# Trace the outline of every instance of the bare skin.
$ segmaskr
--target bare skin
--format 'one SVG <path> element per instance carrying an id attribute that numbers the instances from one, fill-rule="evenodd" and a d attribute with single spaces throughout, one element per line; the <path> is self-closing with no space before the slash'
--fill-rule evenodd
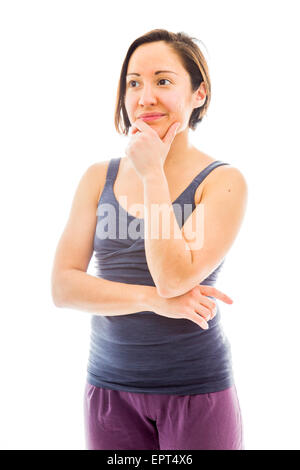
<path id="1" fill-rule="evenodd" d="M 143 204 L 144 206 L 144 188 L 142 182 L 126 157 L 121 158 L 119 170 L 115 182 L 113 190 L 118 203 L 122 197 L 126 197 L 127 205 L 127 212 L 135 217 L 144 218 Z M 185 161 L 190 161 L 189 165 L 184 165 L 180 168 L 173 166 L 164 169 L 169 186 L 171 201 L 175 201 L 178 197 L 198 174 L 211 163 L 216 160 L 194 148 L 186 157 Z M 222 169 L 222 167 L 216 169 L 206 177 L 204 181 L 198 186 L 195 192 L 194 199 L 195 204 L 199 204 L 205 187 L 214 180 L 215 172 Z M 139 204 L 139 211 L 134 209 L 135 204 Z M 99 200 L 102 189 L 98 196 Z M 130 186 L 128 183 L 130 180 Z"/>

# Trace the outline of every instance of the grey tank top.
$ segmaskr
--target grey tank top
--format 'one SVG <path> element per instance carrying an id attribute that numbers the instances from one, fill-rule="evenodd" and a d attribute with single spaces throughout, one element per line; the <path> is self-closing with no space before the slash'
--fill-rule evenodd
<path id="1" fill-rule="evenodd" d="M 212 297 L 217 305 L 217 315 L 209 322 L 209 329 L 205 330 L 190 320 L 168 318 L 151 311 L 140 311 L 126 315 L 107 316 L 101 315 L 91 315 L 90 348 L 87 369 L 87 382 L 95 386 L 115 390 L 143 393 L 172 394 L 191 394 L 210 393 L 226 389 L 234 384 L 231 355 L 231 347 L 223 331 L 220 321 L 220 309 L 216 299 Z M 109 163 L 105 185 L 97 206 L 97 222 L 94 239 L 94 251 L 97 277 L 116 282 L 139 285 L 156 286 L 147 265 L 144 242 L 144 219 L 135 217 L 127 212 L 115 196 L 113 189 L 121 158 L 112 158 Z M 173 203 L 174 212 L 180 228 L 195 207 L 194 198 L 197 187 L 214 168 L 228 164 L 217 160 L 211 163 L 195 177 L 189 185 Z M 220 264 L 201 284 L 214 286 L 224 260 Z"/>

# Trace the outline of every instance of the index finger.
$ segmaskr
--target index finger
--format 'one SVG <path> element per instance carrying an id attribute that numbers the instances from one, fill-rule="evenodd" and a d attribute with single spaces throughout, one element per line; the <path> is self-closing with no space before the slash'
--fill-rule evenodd
<path id="1" fill-rule="evenodd" d="M 135 122 L 134 120 L 133 127 L 134 129 L 134 127 L 141 131 L 147 131 L 153 133 L 153 131 L 156 135 L 156 133 L 149 124 L 142 119 L 141 118 L 137 118 Z"/>
<path id="2" fill-rule="evenodd" d="M 211 296 L 217 298 L 222 301 L 228 304 L 232 304 L 233 302 L 233 300 L 227 295 L 216 288 L 212 286 L 201 285 L 198 287 L 201 287 L 201 293 L 203 293 L 206 295 Z"/>

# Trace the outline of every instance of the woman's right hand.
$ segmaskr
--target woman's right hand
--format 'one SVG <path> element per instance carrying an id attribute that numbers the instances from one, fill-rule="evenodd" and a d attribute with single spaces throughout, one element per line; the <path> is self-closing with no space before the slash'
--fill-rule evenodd
<path id="1" fill-rule="evenodd" d="M 209 296 L 216 298 L 228 304 L 232 304 L 233 300 L 225 294 L 212 286 L 202 285 L 198 285 L 186 293 L 176 297 L 168 298 L 159 297 L 158 302 L 156 302 L 153 311 L 157 314 L 171 318 L 181 318 L 188 319 L 194 322 L 204 329 L 208 329 L 208 321 L 215 317 L 217 308 L 216 303 Z"/>

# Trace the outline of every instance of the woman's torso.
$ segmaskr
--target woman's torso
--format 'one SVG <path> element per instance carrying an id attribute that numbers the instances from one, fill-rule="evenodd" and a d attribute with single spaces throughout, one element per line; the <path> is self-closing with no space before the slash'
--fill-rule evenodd
<path id="1" fill-rule="evenodd" d="M 87 372 L 87 381 L 95 386 L 132 392 L 177 394 L 208 393 L 224 389 L 233 383 L 231 360 L 230 345 L 222 330 L 218 302 L 217 307 L 217 315 L 211 320 L 209 330 L 204 330 L 188 319 L 172 319 L 159 315 L 151 311 L 140 311 L 127 315 L 114 316 L 92 315 L 90 350 Z M 142 213 L 129 217 L 132 204 L 138 204 L 143 208 L 143 185 L 126 158 L 114 158 L 99 165 L 99 192 L 97 196 L 97 223 L 94 239 L 94 249 L 96 276 L 109 281 L 146 286 L 155 286 L 147 262 L 145 250 L 143 220 L 135 219 L 144 217 Z M 211 189 L 222 177 L 222 168 L 228 167 L 228 163 L 217 161 L 201 153 L 194 153 L 185 159 L 190 163 L 183 168 L 171 166 L 165 172 L 172 202 L 179 227 L 183 225 L 190 211 L 195 210 L 195 202 L 199 203 L 204 192 Z M 201 283 L 208 285 L 214 285 L 223 262 Z M 121 209 L 120 198 L 126 196 L 126 211 Z M 176 209 L 188 206 L 188 210 L 181 212 Z M 123 228 L 128 228 L 128 236 L 123 232 Z"/>

